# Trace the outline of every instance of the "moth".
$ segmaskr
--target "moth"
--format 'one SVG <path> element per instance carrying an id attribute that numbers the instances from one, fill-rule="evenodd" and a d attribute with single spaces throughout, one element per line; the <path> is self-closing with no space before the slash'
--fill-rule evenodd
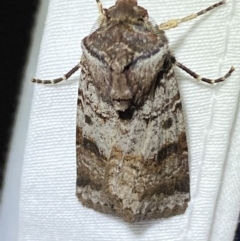
<path id="1" fill-rule="evenodd" d="M 82 55 L 79 63 L 61 78 L 50 80 L 33 79 L 32 82 L 40 84 L 57 84 L 67 79 L 80 68 L 81 74 L 79 85 L 77 107 L 76 134 L 77 177 L 76 186 L 76 194 L 81 203 L 85 206 L 100 212 L 121 217 L 127 222 L 131 223 L 143 220 L 166 218 L 184 213 L 190 199 L 188 154 L 188 148 L 180 94 L 177 81 L 174 74 L 175 66 L 179 67 L 197 80 L 212 84 L 224 81 L 234 70 L 233 66 L 223 77 L 214 80 L 202 77 L 177 61 L 169 47 L 164 31 L 176 27 L 180 24 L 195 18 L 225 3 L 225 1 L 221 1 L 199 12 L 180 19 L 174 19 L 158 25 L 150 21 L 147 10 L 137 4 L 137 0 L 117 0 L 114 6 L 107 9 L 103 8 L 101 2 L 97 0 L 99 12 L 98 28 L 82 40 Z"/>

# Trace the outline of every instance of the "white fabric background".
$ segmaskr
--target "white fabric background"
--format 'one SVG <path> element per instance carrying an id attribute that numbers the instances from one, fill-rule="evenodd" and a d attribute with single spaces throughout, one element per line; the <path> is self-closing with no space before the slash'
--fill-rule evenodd
<path id="1" fill-rule="evenodd" d="M 124 240 L 175 241 L 192 240 L 231 241 L 237 221 L 240 199 L 239 189 L 240 185 L 240 118 L 239 109 L 240 65 L 240 1 L 232 0 L 225 5 L 204 16 L 166 32 L 177 59 L 193 70 L 205 77 L 216 78 L 225 74 L 231 66 L 235 66 L 236 70 L 233 74 L 225 83 L 213 86 L 198 83 L 181 70 L 176 69 L 180 87 L 186 119 L 190 155 L 191 201 L 185 214 L 168 219 L 143 222 L 130 225 L 115 217 L 98 213 L 92 210 L 82 207 L 75 196 L 76 163 L 75 146 L 76 105 L 79 73 L 74 74 L 66 84 L 54 86 L 35 86 L 23 167 L 20 195 L 19 232 L 19 241 L 57 241 Z M 83 1 L 77 0 L 51 0 L 43 38 L 36 77 L 45 79 L 58 77 L 63 75 L 79 61 L 81 53 L 80 44 L 81 39 L 88 34 L 98 15 L 97 7 L 94 0 Z M 172 1 L 164 0 L 158 1 L 141 0 L 138 4 L 148 9 L 149 14 L 158 24 L 172 18 L 182 17 L 214 4 L 214 0 L 176 0 Z M 114 4 L 114 0 L 103 0 L 104 7 L 109 7 Z"/>
<path id="2" fill-rule="evenodd" d="M 21 66 L 24 68 L 24 73 L 22 77 L 22 84 L 20 94 L 18 97 L 18 104 L 14 119 L 14 125 L 11 131 L 11 141 L 9 144 L 9 149 L 7 155 L 7 160 L 3 187 L 0 206 L 0 241 L 14 241 L 18 240 L 17 236 L 18 236 L 19 197 L 20 191 L 20 181 L 22 172 L 23 158 L 25 147 L 25 142 L 27 134 L 28 124 L 30 113 L 31 101 L 32 101 L 34 85 L 30 84 L 29 81 L 35 74 L 39 51 L 43 33 L 49 1 L 45 0 L 39 3 L 38 13 L 36 15 L 35 27 L 31 33 L 31 36 L 33 40 L 29 48 L 28 58 L 25 66 Z"/>

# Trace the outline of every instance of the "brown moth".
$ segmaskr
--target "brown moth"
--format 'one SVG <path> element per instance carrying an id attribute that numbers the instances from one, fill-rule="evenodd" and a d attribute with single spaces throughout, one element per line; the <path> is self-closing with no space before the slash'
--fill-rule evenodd
<path id="1" fill-rule="evenodd" d="M 179 67 L 198 80 L 212 84 L 224 81 L 234 70 L 233 66 L 226 75 L 220 78 L 213 80 L 201 77 L 177 61 L 169 48 L 167 39 L 163 31 L 175 27 L 181 23 L 197 17 L 225 3 L 225 0 L 215 4 L 204 10 L 181 19 L 171 20 L 160 25 L 153 24 L 149 19 L 147 10 L 137 4 L 137 0 L 117 0 L 114 6 L 107 9 L 103 9 L 101 2 L 97 0 L 100 15 L 98 20 L 99 26 L 96 30 L 82 40 L 82 56 L 79 64 L 62 77 L 54 80 L 45 80 L 33 79 L 32 82 L 46 84 L 55 84 L 67 79 L 76 71 L 81 68 L 78 99 L 76 144 L 77 160 L 77 170 L 76 195 L 83 205 L 97 211 L 122 217 L 125 221 L 130 222 L 160 218 L 165 218 L 184 213 L 190 199 L 188 149 L 181 101 L 177 81 L 174 74 L 174 65 Z"/>

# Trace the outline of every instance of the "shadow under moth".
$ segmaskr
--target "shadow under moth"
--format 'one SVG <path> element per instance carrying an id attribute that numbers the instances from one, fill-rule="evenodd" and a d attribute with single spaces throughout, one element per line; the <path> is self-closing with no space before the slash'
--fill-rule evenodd
<path id="1" fill-rule="evenodd" d="M 176 60 L 169 47 L 164 31 L 175 27 L 184 22 L 195 18 L 225 3 L 225 1 L 221 1 L 199 12 L 180 19 L 174 19 L 158 25 L 149 20 L 147 9 L 137 5 L 137 0 L 117 0 L 114 6 L 107 9 L 103 8 L 101 2 L 97 0 L 99 12 L 98 27 L 89 35 L 82 40 L 82 55 L 79 63 L 61 78 L 50 80 L 33 79 L 32 82 L 40 84 L 56 84 L 67 79 L 80 68 L 81 74 L 79 85 L 77 107 L 76 134 L 77 176 L 76 187 L 76 195 L 83 205 L 100 212 L 118 216 L 131 223 L 139 221 L 160 218 L 165 218 L 184 213 L 190 199 L 188 149 L 180 95 L 178 85 L 174 73 L 174 66 L 179 67 L 197 80 L 212 84 L 224 81 L 234 70 L 233 66 L 224 77 L 214 79 L 203 78 Z"/>

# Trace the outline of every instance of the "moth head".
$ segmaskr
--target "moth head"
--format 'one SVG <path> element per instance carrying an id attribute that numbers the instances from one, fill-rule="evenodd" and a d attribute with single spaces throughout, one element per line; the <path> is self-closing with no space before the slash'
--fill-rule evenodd
<path id="1" fill-rule="evenodd" d="M 104 15 L 102 21 L 103 23 L 106 22 L 113 20 L 123 20 L 127 19 L 138 20 L 144 20 L 148 19 L 148 15 L 147 10 L 137 5 L 137 0 L 117 0 L 114 6 L 113 6 L 108 9 L 104 9 Z"/>

